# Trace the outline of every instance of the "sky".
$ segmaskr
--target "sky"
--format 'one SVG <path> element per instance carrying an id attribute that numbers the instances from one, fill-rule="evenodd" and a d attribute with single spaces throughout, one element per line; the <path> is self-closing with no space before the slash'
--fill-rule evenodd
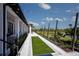
<path id="1" fill-rule="evenodd" d="M 70 23 L 71 25 L 72 23 L 72 27 L 74 27 L 75 22 L 75 19 L 76 15 L 75 17 L 76 14 L 79 10 L 79 4 L 74 3 L 74 4 L 69 3 L 71 4 L 65 3 L 47 3 L 49 4 L 43 3 L 27 3 L 23 4 L 25 3 L 22 4 L 21 2 L 20 6 L 25 17 L 28 22 L 33 24 L 36 28 L 42 28 L 44 25 L 47 29 L 48 25 L 49 22 L 50 24 L 50 28 L 55 28 L 56 22 L 57 19 L 58 21 L 58 28 L 63 29 L 64 28 L 68 28 Z"/>

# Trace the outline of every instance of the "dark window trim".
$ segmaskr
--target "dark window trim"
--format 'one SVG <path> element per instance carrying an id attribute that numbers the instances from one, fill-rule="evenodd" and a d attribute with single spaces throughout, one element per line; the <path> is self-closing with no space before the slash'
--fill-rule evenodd
<path id="1" fill-rule="evenodd" d="M 3 4 L 3 56 L 5 56 L 5 41 L 4 43 L 5 39 L 5 18 L 6 14 L 5 9 L 6 11 L 5 4 Z"/>

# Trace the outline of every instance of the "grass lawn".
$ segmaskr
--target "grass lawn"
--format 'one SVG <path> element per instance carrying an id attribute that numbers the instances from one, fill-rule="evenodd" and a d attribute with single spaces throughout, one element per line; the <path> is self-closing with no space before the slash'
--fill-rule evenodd
<path id="1" fill-rule="evenodd" d="M 50 48 L 41 40 L 39 40 L 41 39 L 36 36 L 35 36 L 33 37 L 32 38 L 32 43 L 33 51 L 33 55 L 37 55 L 44 54 L 48 54 L 54 52 L 51 48 Z"/>

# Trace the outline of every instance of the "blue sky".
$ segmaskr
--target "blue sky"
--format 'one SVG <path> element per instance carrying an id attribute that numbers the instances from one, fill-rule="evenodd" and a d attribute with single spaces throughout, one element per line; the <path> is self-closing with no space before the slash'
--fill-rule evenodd
<path id="1" fill-rule="evenodd" d="M 67 25 L 72 24 L 73 24 L 74 27 L 74 23 L 76 12 L 78 12 L 79 10 L 79 4 L 68 4 L 64 3 L 66 4 L 62 3 L 64 4 L 58 3 L 60 4 L 56 3 L 47 4 L 43 4 L 39 3 L 41 4 L 37 4 L 33 3 L 35 4 L 31 3 L 28 3 L 24 4 L 20 4 L 22 11 L 24 15 L 29 23 L 33 23 L 35 27 L 39 27 L 38 28 L 43 26 L 43 24 L 46 28 L 48 24 L 48 20 L 50 22 L 51 26 L 49 27 L 54 28 L 55 28 L 56 20 L 60 21 L 58 23 L 58 28 L 65 28 L 70 27 Z"/>

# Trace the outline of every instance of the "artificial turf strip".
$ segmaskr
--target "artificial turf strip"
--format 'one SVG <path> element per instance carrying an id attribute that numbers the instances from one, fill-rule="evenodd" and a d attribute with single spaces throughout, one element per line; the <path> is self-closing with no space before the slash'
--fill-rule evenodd
<path id="1" fill-rule="evenodd" d="M 41 39 L 35 36 L 33 37 L 32 38 L 32 43 L 33 51 L 33 55 L 37 55 L 46 54 L 54 52 L 51 48 L 46 45 Z"/>

